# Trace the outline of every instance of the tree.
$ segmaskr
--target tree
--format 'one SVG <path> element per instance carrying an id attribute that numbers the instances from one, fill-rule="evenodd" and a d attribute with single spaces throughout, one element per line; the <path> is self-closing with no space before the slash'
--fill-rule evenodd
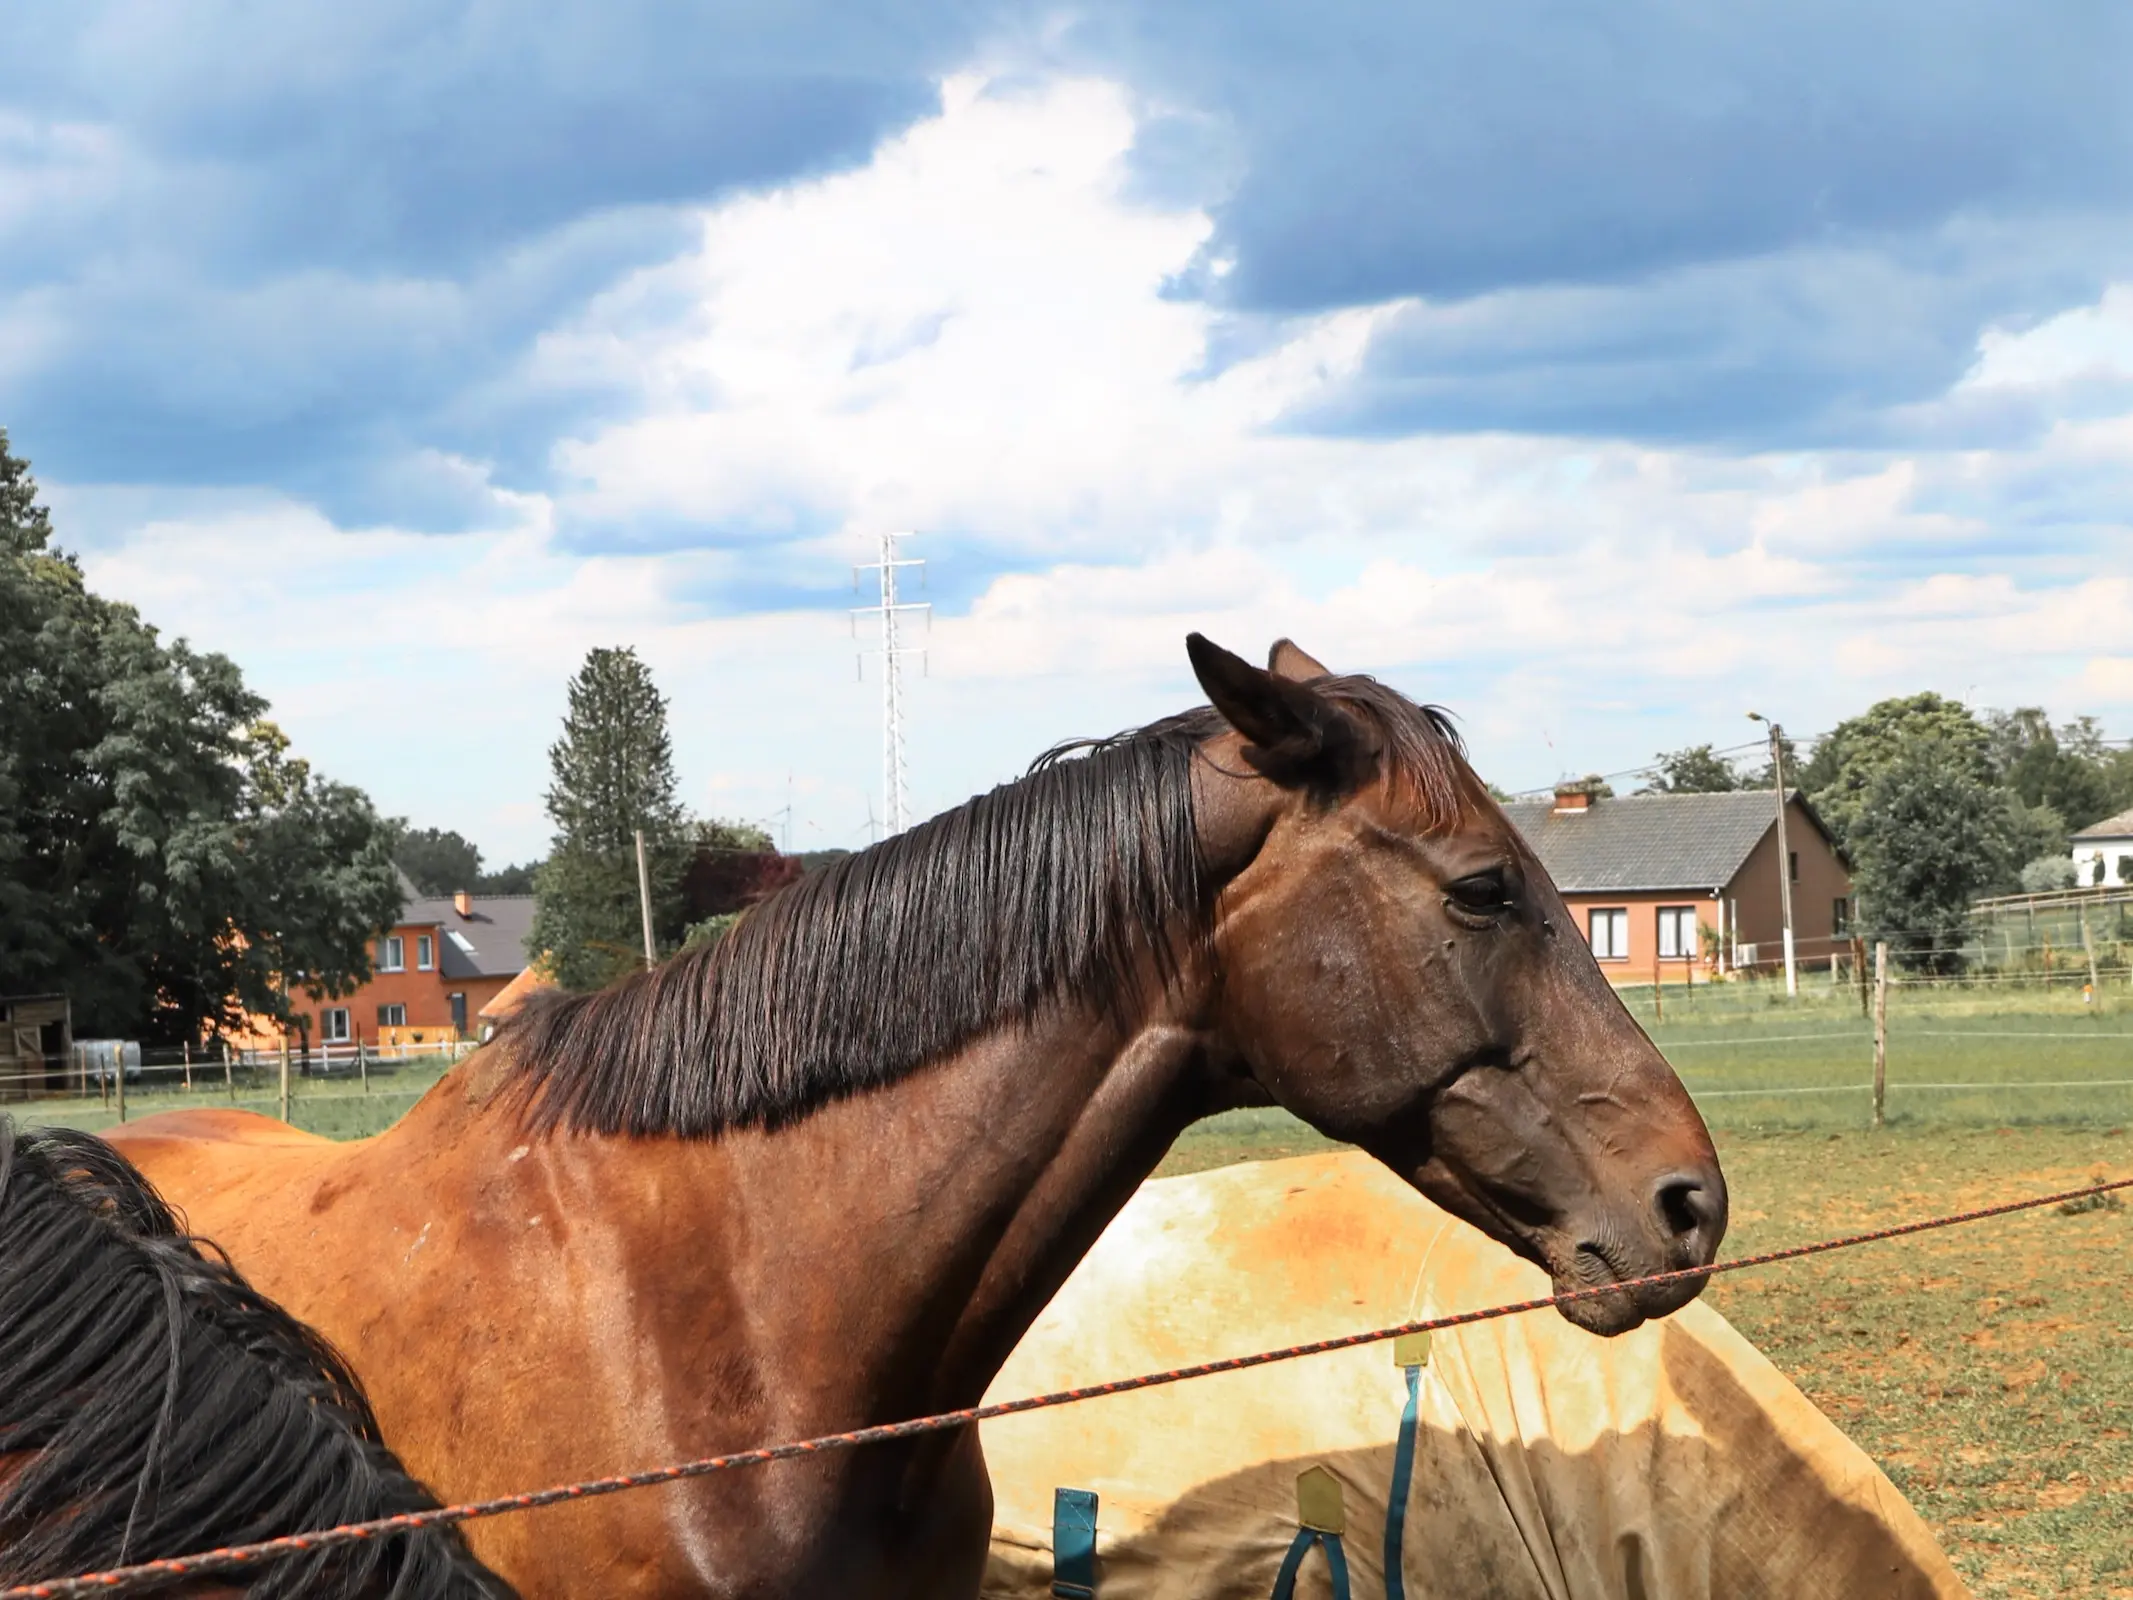
<path id="1" fill-rule="evenodd" d="M 721 821 L 698 821 L 691 828 L 691 855 L 682 880 L 683 917 L 690 934 L 686 942 L 699 943 L 709 928 L 728 926 L 741 912 L 805 875 L 801 859 L 778 853 L 768 832 L 757 826 Z"/>
<path id="2" fill-rule="evenodd" d="M 393 853 L 394 861 L 423 894 L 438 896 L 475 888 L 482 875 L 479 848 L 456 831 L 431 828 L 411 829 L 397 822 Z"/>
<path id="3" fill-rule="evenodd" d="M 75 561 L 51 546 L 52 527 L 27 469 L 0 434 L 0 721 L 0 992 L 64 991 L 72 999 L 78 1032 L 175 1043 L 241 1024 L 246 1013 L 287 1016 L 292 979 L 338 994 L 368 975 L 368 936 L 398 913 L 386 828 L 360 791 L 315 778 L 265 716 L 266 707 L 227 658 L 163 640 L 131 609 L 91 594 Z"/>
<path id="4" fill-rule="evenodd" d="M 664 699 L 633 649 L 592 649 L 570 685 L 563 734 L 550 751 L 552 777 L 545 804 L 555 830 L 551 852 L 536 876 L 538 904 L 528 940 L 529 955 L 547 955 L 560 985 L 572 989 L 597 988 L 639 965 L 643 955 L 635 845 L 638 830 L 645 838 L 656 944 L 673 949 L 686 933 L 679 887 L 691 853 L 684 812 L 678 801 Z"/>
<path id="5" fill-rule="evenodd" d="M 2105 815 L 2113 815 L 2133 809 L 2133 747 L 2124 747 L 2111 752 L 2098 763 L 2105 780 L 2107 795 Z M 2089 826 L 2104 818 L 2100 816 L 2075 822 L 2077 827 Z"/>
<path id="6" fill-rule="evenodd" d="M 1656 772 L 1641 793 L 1702 793 L 1731 792 L 1741 787 L 1740 778 L 1730 763 L 1713 752 L 1709 743 L 1658 755 Z"/>
<path id="7" fill-rule="evenodd" d="M 1788 774 L 1809 796 L 1842 850 L 1853 850 L 1852 833 L 1869 789 L 1913 739 L 1932 738 L 1965 775 L 1990 786 L 1997 777 L 1990 757 L 1988 732 L 1964 705 L 1931 692 L 1879 702 L 1859 716 L 1841 723 L 1820 741 L 1803 769 L 1788 758 Z"/>
<path id="8" fill-rule="evenodd" d="M 2027 893 L 2044 893 L 2069 889 L 2075 886 L 2077 879 L 2077 869 L 2071 858 L 2064 855 L 2048 855 L 2033 858 L 2022 867 L 2020 874 L 2021 889 Z"/>
<path id="9" fill-rule="evenodd" d="M 478 895 L 526 895 L 534 893 L 539 860 L 506 866 L 490 873 L 482 870 L 480 849 L 456 830 L 430 828 L 412 829 L 401 819 L 394 821 L 393 860 L 424 895 L 443 896 L 464 889 Z"/>
<path id="10" fill-rule="evenodd" d="M 529 895 L 535 892 L 536 879 L 541 863 L 538 859 L 521 864 L 509 865 L 495 871 L 479 875 L 472 885 L 474 892 L 484 895 Z"/>
<path id="11" fill-rule="evenodd" d="M 24 558 L 47 551 L 52 533 L 48 510 L 36 502 L 36 486 L 27 461 L 12 455 L 6 429 L 0 426 L 0 555 Z"/>
<path id="12" fill-rule="evenodd" d="M 1907 965 L 1948 971 L 1959 965 L 1972 901 L 2018 882 L 2025 841 L 2020 805 L 1981 768 L 1976 743 L 1932 729 L 1897 739 L 1854 792 L 1848 834 L 1862 919 L 1872 938 L 1884 939 Z"/>
<path id="13" fill-rule="evenodd" d="M 2112 789 L 2102 731 L 2093 717 L 2081 717 L 2055 730 L 2042 708 L 2031 707 L 1991 714 L 1988 723 L 1991 756 L 2003 782 L 2031 809 L 2048 808 L 2063 824 L 2049 848 L 2054 851 L 2065 848 L 2066 824 L 2076 828 L 2104 818 L 2111 811 Z"/>

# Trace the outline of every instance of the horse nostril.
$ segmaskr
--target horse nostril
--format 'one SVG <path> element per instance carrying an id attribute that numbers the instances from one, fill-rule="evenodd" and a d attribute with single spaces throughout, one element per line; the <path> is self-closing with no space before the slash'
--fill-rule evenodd
<path id="1" fill-rule="evenodd" d="M 1725 1225 L 1726 1203 L 1722 1182 L 1698 1174 L 1682 1173 L 1662 1179 L 1655 1190 L 1655 1202 L 1668 1237 L 1685 1244 L 1714 1252 Z"/>

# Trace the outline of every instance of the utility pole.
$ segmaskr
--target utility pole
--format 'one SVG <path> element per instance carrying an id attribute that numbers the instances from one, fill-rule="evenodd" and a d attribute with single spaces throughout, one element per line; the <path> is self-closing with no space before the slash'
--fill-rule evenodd
<path id="1" fill-rule="evenodd" d="M 858 574 L 870 570 L 878 573 L 879 603 L 850 609 L 855 638 L 860 616 L 878 619 L 880 643 L 873 650 L 860 652 L 859 675 L 863 681 L 863 663 L 866 653 L 881 656 L 883 691 L 883 779 L 885 806 L 884 837 L 902 832 L 908 824 L 908 789 L 903 734 L 901 659 L 907 655 L 924 656 L 924 648 L 902 643 L 901 618 L 908 613 L 924 613 L 930 628 L 930 604 L 900 601 L 897 574 L 902 568 L 924 569 L 923 560 L 897 558 L 896 541 L 910 534 L 884 533 L 878 534 L 878 560 L 854 567 L 854 590 L 858 587 Z"/>
<path id="2" fill-rule="evenodd" d="M 636 864 L 640 896 L 640 906 L 645 965 L 648 970 L 657 964 L 656 949 L 653 932 L 646 851 L 643 831 L 639 828 L 635 833 Z"/>
<path id="3" fill-rule="evenodd" d="M 1780 880 L 1785 974 L 1788 996 L 1796 997 L 1798 992 L 1791 882 L 1791 856 L 1788 846 L 1786 792 L 1783 769 L 1782 726 L 1752 711 L 1747 714 L 1751 720 L 1766 723 L 1769 729 L 1777 810 L 1777 849 Z"/>

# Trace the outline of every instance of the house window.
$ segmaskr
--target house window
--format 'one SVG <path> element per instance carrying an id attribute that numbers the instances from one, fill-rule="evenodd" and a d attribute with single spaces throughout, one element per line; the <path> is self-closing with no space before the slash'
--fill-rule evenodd
<path id="1" fill-rule="evenodd" d="M 467 998 L 464 992 L 455 992 L 448 995 L 452 1025 L 455 1033 L 461 1037 L 465 1036 L 467 1029 Z"/>
<path id="2" fill-rule="evenodd" d="M 377 942 L 377 969 L 381 972 L 399 972 L 404 970 L 404 942 L 402 936 L 387 936 Z"/>
<path id="3" fill-rule="evenodd" d="M 1657 911 L 1658 954 L 1661 959 L 1689 959 L 1697 954 L 1697 915 L 1695 906 L 1661 906 Z"/>
<path id="4" fill-rule="evenodd" d="M 1594 909 L 1588 913 L 1589 938 L 1595 957 L 1600 960 L 1626 960 L 1628 956 L 1628 915 L 1625 908 Z"/>
<path id="5" fill-rule="evenodd" d="M 418 970 L 427 971 L 434 967 L 434 942 L 432 936 L 425 934 L 417 937 L 417 962 Z"/>
<path id="6" fill-rule="evenodd" d="M 1796 884 L 1799 880 L 1800 875 L 1799 868 L 1799 855 L 1797 851 L 1788 852 L 1788 867 L 1790 880 Z"/>
<path id="7" fill-rule="evenodd" d="M 401 1003 L 378 1005 L 378 1023 L 380 1027 L 402 1027 L 406 1025 L 406 1007 Z"/>
<path id="8" fill-rule="evenodd" d="M 1833 935 L 1840 937 L 1848 936 L 1851 932 L 1851 903 L 1849 897 L 1837 897 L 1833 902 L 1832 927 Z"/>
<path id="9" fill-rule="evenodd" d="M 320 1014 L 321 1040 L 325 1043 L 348 1042 L 350 1035 L 350 1012 L 346 1007 L 324 1008 Z"/>

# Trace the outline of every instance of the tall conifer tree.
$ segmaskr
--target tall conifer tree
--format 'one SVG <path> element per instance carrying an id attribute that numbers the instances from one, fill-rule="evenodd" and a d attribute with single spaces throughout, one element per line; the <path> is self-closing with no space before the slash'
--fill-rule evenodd
<path id="1" fill-rule="evenodd" d="M 551 853 L 535 879 L 538 902 L 528 953 L 546 957 L 559 982 L 569 989 L 595 988 L 642 964 L 643 954 L 635 848 L 636 831 L 644 832 L 652 894 L 654 934 L 662 953 L 678 944 L 683 931 L 680 886 L 688 855 L 686 816 L 677 796 L 665 701 L 633 649 L 593 649 L 570 684 L 563 734 L 550 750 L 552 780 L 544 799 L 555 829 Z"/>

